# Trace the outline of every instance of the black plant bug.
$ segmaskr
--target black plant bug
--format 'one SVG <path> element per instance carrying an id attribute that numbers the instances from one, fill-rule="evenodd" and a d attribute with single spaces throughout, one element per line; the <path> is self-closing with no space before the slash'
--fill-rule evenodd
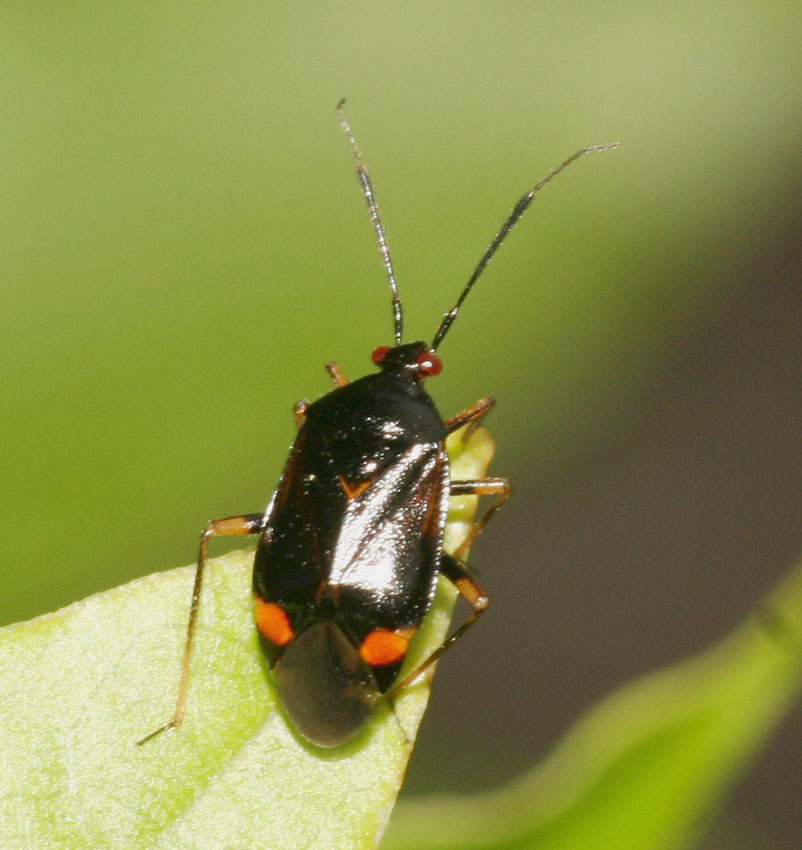
<path id="1" fill-rule="evenodd" d="M 349 741 L 362 729 L 379 699 L 401 690 L 443 654 L 485 611 L 489 598 L 461 557 L 511 491 L 505 478 L 451 481 L 444 443 L 447 436 L 464 425 L 475 426 L 496 404 L 489 396 L 443 421 L 422 381 L 441 372 L 441 362 L 436 352 L 479 276 L 539 190 L 581 155 L 618 147 L 615 143 L 582 149 L 563 162 L 520 199 L 482 257 L 452 309 L 444 315 L 431 344 L 402 342 L 403 310 L 380 213 L 371 182 L 340 102 L 336 111 L 355 160 L 358 178 L 368 207 L 391 290 L 395 345 L 377 347 L 371 356 L 379 371 L 350 383 L 335 362 L 326 366 L 337 388 L 313 403 L 299 401 L 293 410 L 298 433 L 277 488 L 265 512 L 210 521 L 202 534 L 191 603 L 181 680 L 174 718 L 138 742 L 142 743 L 183 722 L 194 634 L 210 537 L 259 534 L 253 576 L 256 627 L 283 706 L 298 733 L 317 746 L 334 747 Z M 450 580 L 473 607 L 472 613 L 405 679 L 397 681 L 409 644 L 429 609 L 440 573 Z M 443 552 L 443 533 L 450 497 L 469 494 L 497 497 L 453 555 Z"/>

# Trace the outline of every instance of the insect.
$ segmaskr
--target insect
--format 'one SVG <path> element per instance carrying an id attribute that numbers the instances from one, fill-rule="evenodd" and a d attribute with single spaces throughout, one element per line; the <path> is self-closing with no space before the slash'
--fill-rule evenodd
<path id="1" fill-rule="evenodd" d="M 361 189 L 368 206 L 392 296 L 394 344 L 375 347 L 371 358 L 378 371 L 350 383 L 335 362 L 326 365 L 336 389 L 314 402 L 298 401 L 293 412 L 298 432 L 277 488 L 265 512 L 209 521 L 201 535 L 178 698 L 173 719 L 138 742 L 142 744 L 184 719 L 194 635 L 210 538 L 236 535 L 258 535 L 253 574 L 254 617 L 262 648 L 268 661 L 281 702 L 296 731 L 320 747 L 336 747 L 350 740 L 363 728 L 379 700 L 404 688 L 451 647 L 484 612 L 490 599 L 461 557 L 511 491 L 505 478 L 451 481 L 444 439 L 463 425 L 475 426 L 497 403 L 490 395 L 444 421 L 423 384 L 442 370 L 437 351 L 481 273 L 539 190 L 581 155 L 617 147 L 617 143 L 582 149 L 558 166 L 520 199 L 482 257 L 453 307 L 444 316 L 431 342 L 403 343 L 403 310 L 383 224 L 372 183 L 344 113 L 344 101 L 337 105 L 337 114 L 354 159 Z M 450 580 L 472 607 L 472 612 L 418 668 L 398 682 L 410 641 L 428 612 L 440 574 Z M 454 554 L 444 553 L 442 541 L 450 497 L 470 494 L 496 497 Z"/>

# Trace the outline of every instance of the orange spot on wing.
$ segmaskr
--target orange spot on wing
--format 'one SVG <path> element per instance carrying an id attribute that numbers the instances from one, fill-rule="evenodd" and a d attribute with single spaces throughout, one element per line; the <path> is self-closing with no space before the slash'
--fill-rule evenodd
<path id="1" fill-rule="evenodd" d="M 275 644 L 283 646 L 290 642 L 294 636 L 294 632 L 292 628 L 286 611 L 278 604 L 266 601 L 257 595 L 255 599 L 254 615 L 257 628 L 262 635 Z"/>
<path id="2" fill-rule="evenodd" d="M 380 666 L 394 663 L 400 661 L 406 654 L 410 640 L 415 630 L 411 628 L 394 631 L 387 629 L 377 629 L 369 633 L 363 641 L 360 647 L 360 655 L 365 662 L 371 666 Z"/>
<path id="3" fill-rule="evenodd" d="M 339 477 L 340 483 L 347 499 L 350 500 L 356 497 L 366 490 L 373 482 L 373 479 L 368 479 L 363 481 L 351 482 L 347 481 L 341 474 Z"/>

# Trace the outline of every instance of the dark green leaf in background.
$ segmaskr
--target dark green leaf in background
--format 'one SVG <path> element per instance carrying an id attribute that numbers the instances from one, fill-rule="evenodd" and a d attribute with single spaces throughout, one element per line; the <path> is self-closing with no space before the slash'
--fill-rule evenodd
<path id="1" fill-rule="evenodd" d="M 423 799 L 400 806 L 382 850 L 627 850 L 676 850 L 697 845 L 724 795 L 797 699 L 802 679 L 802 565 L 759 605 L 748 621 L 721 643 L 699 656 L 625 686 L 586 714 L 541 765 L 505 790 L 467 798 L 452 797 Z M 783 790 L 800 800 L 797 787 Z"/>

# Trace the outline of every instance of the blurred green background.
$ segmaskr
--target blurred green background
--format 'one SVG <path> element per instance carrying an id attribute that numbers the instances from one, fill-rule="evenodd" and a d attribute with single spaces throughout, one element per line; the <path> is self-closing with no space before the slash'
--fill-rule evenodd
<path id="1" fill-rule="evenodd" d="M 621 140 L 621 150 L 580 161 L 542 194 L 489 268 L 441 350 L 445 371 L 429 386 L 446 416 L 492 391 L 500 400 L 490 424 L 500 444 L 495 473 L 510 475 L 516 494 L 473 554 L 495 598 L 492 612 L 445 662 L 410 772 L 409 790 L 485 788 L 514 775 L 548 750 L 563 729 L 598 697 L 629 677 L 693 653 L 728 631 L 802 550 L 801 364 L 802 6 L 786 2 L 728 3 L 211 3 L 4 3 L 0 9 L 0 237 L 5 268 L 0 326 L 3 573 L 0 624 L 30 617 L 139 575 L 192 561 L 204 520 L 265 507 L 293 436 L 291 403 L 330 389 L 321 365 L 336 358 L 350 377 L 367 370 L 372 347 L 391 342 L 389 296 L 369 222 L 333 108 L 342 95 L 381 202 L 405 304 L 408 340 L 430 336 L 515 199 L 579 146 Z M 799 848 L 802 722 L 798 712 L 723 813 L 706 846 Z"/>

